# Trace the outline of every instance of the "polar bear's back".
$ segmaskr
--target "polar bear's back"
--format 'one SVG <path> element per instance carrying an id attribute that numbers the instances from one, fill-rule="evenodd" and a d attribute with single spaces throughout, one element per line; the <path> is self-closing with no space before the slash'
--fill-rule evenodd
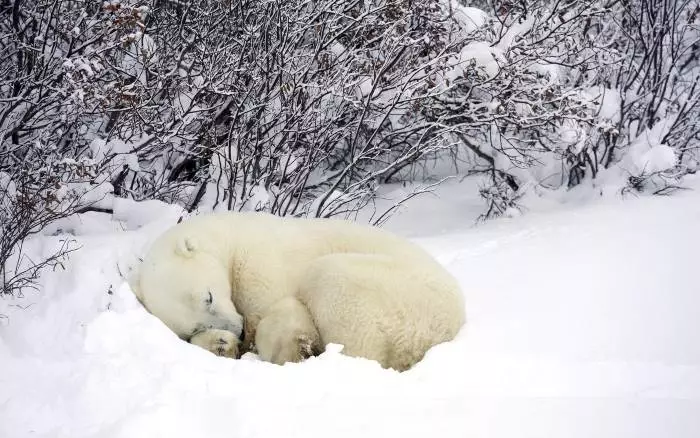
<path id="1" fill-rule="evenodd" d="M 235 256 L 244 251 L 243 257 L 255 257 L 259 255 L 269 262 L 271 257 L 284 258 L 287 263 L 306 263 L 320 256 L 335 253 L 383 254 L 423 260 L 427 263 L 435 262 L 423 249 L 413 243 L 380 228 L 340 219 L 328 219 L 281 217 L 259 212 L 225 212 L 192 217 L 169 230 L 159 239 L 164 251 L 172 252 L 184 235 L 193 238 L 199 248 L 219 255 L 222 260 Z"/>

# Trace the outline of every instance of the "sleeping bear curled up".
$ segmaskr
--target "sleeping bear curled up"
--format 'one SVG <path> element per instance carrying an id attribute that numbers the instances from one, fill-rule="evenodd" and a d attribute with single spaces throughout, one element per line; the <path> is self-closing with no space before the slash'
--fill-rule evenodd
<path id="1" fill-rule="evenodd" d="M 341 344 L 346 355 L 376 360 L 384 367 L 401 371 L 412 368 L 433 345 L 452 340 L 465 323 L 465 312 L 462 294 L 455 279 L 420 247 L 381 229 L 344 220 L 285 218 L 257 212 L 239 213 L 230 212 L 196 216 L 173 227 L 157 238 L 147 253 L 131 286 L 143 305 L 181 338 L 221 356 L 236 357 L 247 351 L 256 351 L 261 359 L 274 363 L 297 362 L 322 352 L 328 343 Z"/>

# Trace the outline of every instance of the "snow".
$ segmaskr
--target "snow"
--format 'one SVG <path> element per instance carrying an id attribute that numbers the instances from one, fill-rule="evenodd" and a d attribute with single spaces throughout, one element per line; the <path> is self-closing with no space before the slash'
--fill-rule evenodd
<path id="1" fill-rule="evenodd" d="M 473 32 L 487 23 L 489 19 L 488 13 L 477 8 L 460 5 L 456 0 L 450 0 L 450 10 L 452 11 L 453 17 L 462 27 L 466 33 Z"/>
<path id="2" fill-rule="evenodd" d="M 500 38 L 496 46 L 504 52 L 506 52 L 514 43 L 519 36 L 527 33 L 532 28 L 535 23 L 535 19 L 533 15 L 530 15 L 530 17 L 523 20 L 519 20 L 508 27 L 506 31 Z"/>
<path id="3" fill-rule="evenodd" d="M 664 144 L 658 144 L 653 146 L 640 157 L 640 167 L 643 168 L 649 172 L 654 172 L 666 170 L 676 165 L 678 160 L 674 149 Z"/>
<path id="4" fill-rule="evenodd" d="M 435 195 L 413 198 L 386 226 L 418 241 L 459 278 L 466 296 L 468 324 L 455 341 L 435 347 L 417 367 L 403 374 L 382 369 L 373 361 L 344 357 L 335 345 L 322 355 L 300 364 L 274 366 L 248 355 L 240 360 L 223 359 L 183 342 L 140 307 L 124 280 L 152 238 L 178 220 L 181 210 L 157 202 L 116 204 L 117 216 L 82 214 L 71 229 L 82 248 L 73 254 L 65 269 L 43 275 L 41 291 L 0 303 L 0 405 L 0 437 L 44 437 L 284 437 L 522 437 L 595 438 L 700 437 L 700 322 L 695 259 L 692 254 L 699 244 L 700 192 L 687 190 L 671 197 L 607 198 L 572 205 L 535 203 L 525 215 L 475 225 L 474 218 L 481 208 L 467 180 L 449 185 Z M 60 236 L 43 236 L 39 246 L 48 252 Z M 387 198 L 402 196 L 399 187 L 388 188 Z"/>
<path id="5" fill-rule="evenodd" d="M 668 118 L 659 121 L 651 128 L 644 129 L 640 135 L 631 142 L 629 152 L 623 161 L 622 166 L 637 174 L 645 174 L 667 170 L 676 165 L 678 160 L 675 150 L 663 142 L 663 139 L 668 132 L 672 123 L 672 119 Z"/>
<path id="6" fill-rule="evenodd" d="M 620 120 L 620 111 L 619 109 L 621 104 L 619 91 L 607 88 L 600 87 L 596 90 L 590 90 L 589 96 L 600 96 L 600 104 L 598 118 L 604 121 L 610 121 L 617 124 Z"/>
<path id="7" fill-rule="evenodd" d="M 500 67 L 495 57 L 494 49 L 490 47 L 488 43 L 484 42 L 471 42 L 463 47 L 457 56 L 449 58 L 448 63 L 450 68 L 444 75 L 447 80 L 453 81 L 464 75 L 469 65 L 473 62 L 475 67 L 489 79 L 493 78 L 500 72 Z"/>

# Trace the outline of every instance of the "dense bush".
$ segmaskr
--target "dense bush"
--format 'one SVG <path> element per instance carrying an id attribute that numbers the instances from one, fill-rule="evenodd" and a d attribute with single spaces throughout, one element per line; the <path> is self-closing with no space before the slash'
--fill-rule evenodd
<path id="1" fill-rule="evenodd" d="M 21 259 L 21 242 L 51 221 L 87 209 L 109 210 L 109 198 L 158 199 L 194 209 L 261 209 L 282 215 L 334 216 L 351 214 L 371 201 L 379 184 L 412 179 L 434 180 L 438 176 L 424 171 L 425 160 L 453 160 L 458 173 L 484 175 L 481 193 L 487 204 L 484 217 L 493 217 L 518 208 L 523 195 L 534 187 L 558 189 L 606 181 L 623 190 L 665 193 L 681 184 L 682 176 L 697 169 L 699 136 L 700 12 L 696 2 L 665 0 L 518 1 L 394 0 L 299 0 L 161 1 L 21 0 L 1 3 L 0 40 L 0 214 L 2 221 L 0 256 L 3 277 L 20 284 L 6 261 Z M 3 291 L 13 290 L 6 279 Z"/>

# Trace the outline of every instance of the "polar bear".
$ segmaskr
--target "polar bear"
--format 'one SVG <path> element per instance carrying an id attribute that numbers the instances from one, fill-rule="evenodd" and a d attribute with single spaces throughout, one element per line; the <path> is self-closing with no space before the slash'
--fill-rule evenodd
<path id="1" fill-rule="evenodd" d="M 237 358 L 244 351 L 256 350 L 261 359 L 274 363 L 297 362 L 323 351 L 324 346 L 330 343 L 341 344 L 346 355 L 376 360 L 383 367 L 403 371 L 417 363 L 432 346 L 453 339 L 465 323 L 465 306 L 457 281 L 435 260 L 417 245 L 379 228 L 339 219 L 310 219 L 282 217 L 256 212 L 227 212 L 195 216 L 176 225 L 157 238 L 145 256 L 132 287 L 142 304 L 181 338 L 219 355 Z"/>

